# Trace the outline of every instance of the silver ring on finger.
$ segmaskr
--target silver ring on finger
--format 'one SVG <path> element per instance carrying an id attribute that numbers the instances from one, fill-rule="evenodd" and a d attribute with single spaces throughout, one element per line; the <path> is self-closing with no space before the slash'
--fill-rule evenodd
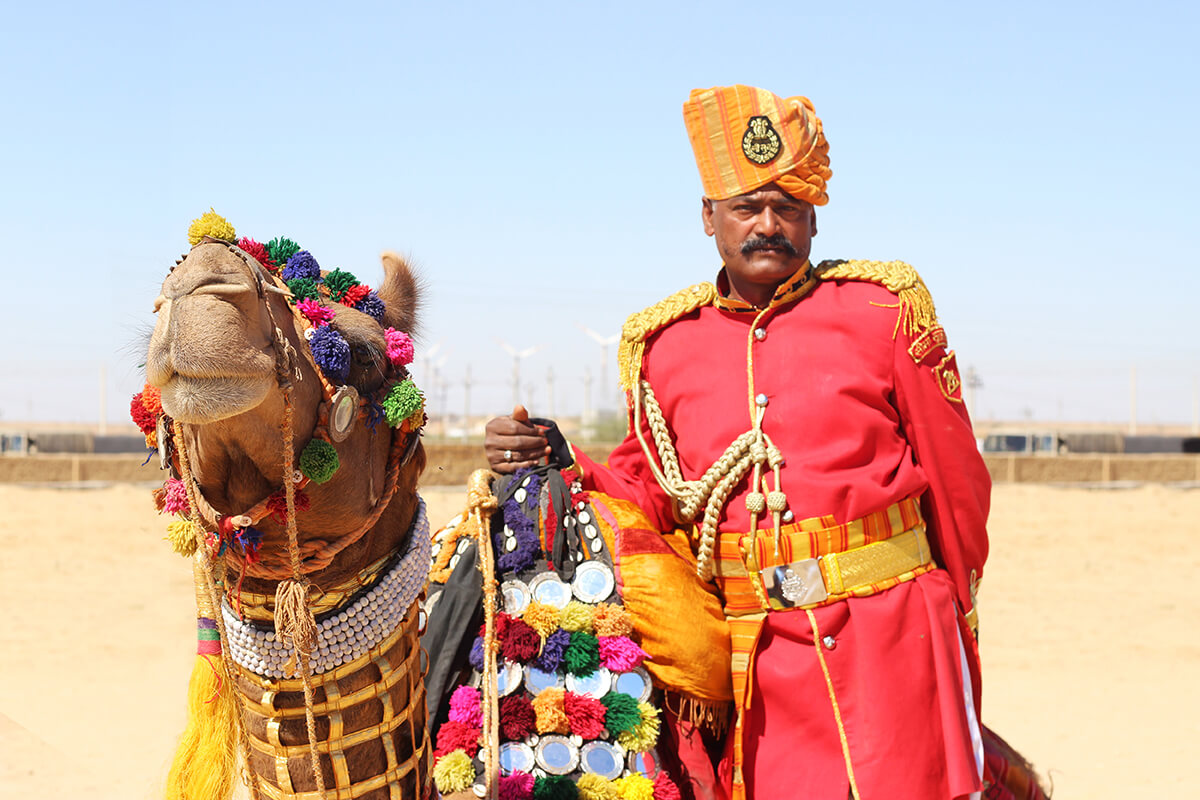
<path id="1" fill-rule="evenodd" d="M 511 462 L 513 459 L 513 453 L 511 449 L 506 449 L 504 453 L 504 458 L 506 462 Z"/>

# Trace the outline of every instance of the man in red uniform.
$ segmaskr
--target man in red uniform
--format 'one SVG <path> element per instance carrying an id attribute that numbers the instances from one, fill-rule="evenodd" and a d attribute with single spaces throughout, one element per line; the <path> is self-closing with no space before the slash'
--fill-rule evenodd
<path id="1" fill-rule="evenodd" d="M 814 206 L 827 203 L 828 146 L 810 101 L 743 86 L 693 91 L 683 111 L 705 190 L 701 219 L 725 263 L 713 283 L 693 286 L 630 318 L 623 332 L 620 373 L 631 402 L 632 432 L 603 465 L 573 450 L 585 487 L 637 503 L 661 531 L 683 526 L 691 532 L 699 580 L 714 583 L 731 630 L 735 710 L 728 787 L 735 797 L 872 798 L 950 798 L 979 796 L 983 773 L 978 656 L 973 631 L 975 589 L 987 554 L 986 524 L 990 485 L 963 403 L 955 362 L 925 286 L 912 268 L 898 262 L 833 261 L 812 266 L 807 256 L 817 228 Z M 547 452 L 546 440 L 519 412 L 490 422 L 485 446 L 493 468 L 504 473 L 534 463 Z"/>

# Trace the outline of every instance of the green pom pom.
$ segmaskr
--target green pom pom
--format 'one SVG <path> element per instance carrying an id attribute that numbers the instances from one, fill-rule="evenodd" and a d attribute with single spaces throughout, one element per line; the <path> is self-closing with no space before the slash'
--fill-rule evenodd
<path id="1" fill-rule="evenodd" d="M 578 792 L 575 782 L 565 775 L 546 775 L 548 776 L 535 778 L 533 793 L 534 800 L 576 800 Z"/>
<path id="2" fill-rule="evenodd" d="M 282 237 L 276 237 L 266 244 L 266 250 L 272 261 L 282 269 L 289 258 L 301 249 L 299 245 L 290 239 Z"/>
<path id="3" fill-rule="evenodd" d="M 585 677 L 595 672 L 600 662 L 597 636 L 581 631 L 577 631 L 570 634 L 570 641 L 563 655 L 563 663 L 567 672 L 581 677 Z"/>
<path id="4" fill-rule="evenodd" d="M 621 733 L 632 731 L 641 723 L 642 719 L 637 699 L 629 695 L 619 692 L 610 692 L 601 699 L 601 703 L 606 706 L 605 723 L 605 729 L 614 737 Z"/>
<path id="5" fill-rule="evenodd" d="M 423 395 L 410 378 L 406 378 L 392 387 L 382 404 L 389 427 L 397 427 L 402 424 L 404 420 L 412 416 L 423 407 L 424 401 Z"/>
<path id="6" fill-rule="evenodd" d="M 332 299 L 339 302 L 348 290 L 359 283 L 358 279 L 354 275 L 339 268 L 327 273 L 324 278 L 324 282 L 328 289 Z"/>
<path id="7" fill-rule="evenodd" d="M 293 296 L 292 301 L 295 302 L 307 298 L 316 300 L 320 300 L 318 285 L 314 280 L 307 278 L 297 278 L 286 282 Z"/>
<path id="8" fill-rule="evenodd" d="M 314 438 L 306 445 L 299 459 L 299 467 L 302 473 L 314 482 L 320 484 L 329 480 L 336 472 L 341 464 L 334 446 L 322 439 Z"/>

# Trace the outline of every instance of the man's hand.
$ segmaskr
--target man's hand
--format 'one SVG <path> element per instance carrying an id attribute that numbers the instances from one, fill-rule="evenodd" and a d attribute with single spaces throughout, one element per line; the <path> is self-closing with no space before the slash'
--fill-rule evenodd
<path id="1" fill-rule="evenodd" d="M 484 448 L 490 467 L 496 472 L 504 474 L 512 473 L 520 469 L 537 465 L 552 452 L 546 438 L 538 428 L 529 422 L 529 412 L 522 406 L 517 405 L 510 416 L 493 418 L 486 424 Z"/>

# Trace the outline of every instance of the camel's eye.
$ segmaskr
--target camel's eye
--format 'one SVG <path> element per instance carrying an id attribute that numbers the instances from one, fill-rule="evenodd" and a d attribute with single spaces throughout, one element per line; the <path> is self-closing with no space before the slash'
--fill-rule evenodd
<path id="1" fill-rule="evenodd" d="M 365 368 L 369 368 L 375 365 L 375 358 L 372 350 L 369 346 L 358 344 L 353 346 L 352 350 L 354 359 L 356 364 Z"/>

